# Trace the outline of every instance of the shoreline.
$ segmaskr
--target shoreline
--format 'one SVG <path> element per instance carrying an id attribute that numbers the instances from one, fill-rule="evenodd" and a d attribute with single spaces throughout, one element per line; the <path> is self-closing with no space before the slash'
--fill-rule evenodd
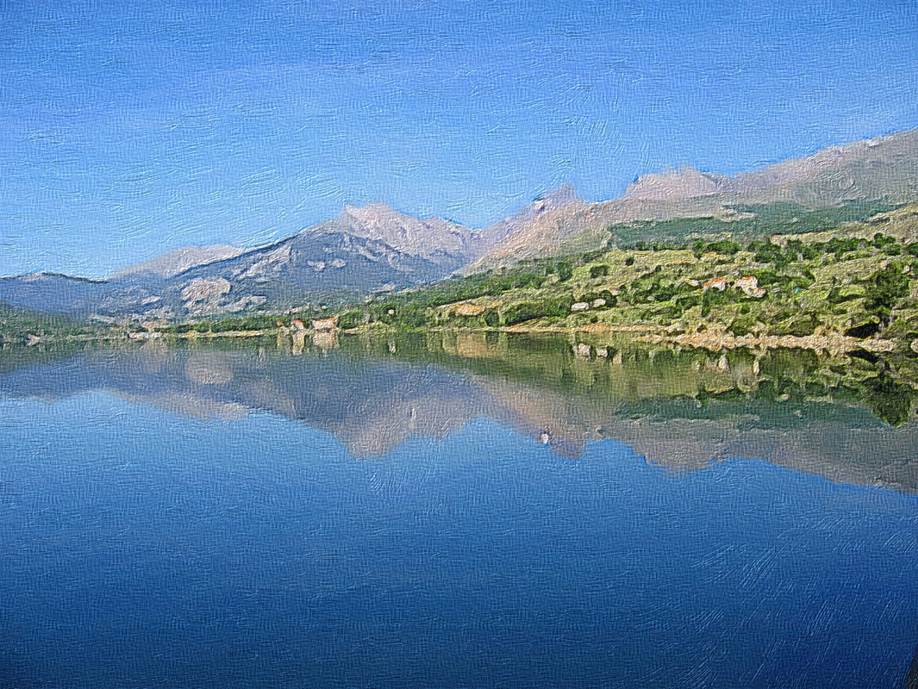
<path id="1" fill-rule="evenodd" d="M 584 334 L 596 336 L 607 335 L 611 336 L 624 335 L 638 341 L 655 344 L 672 344 L 691 348 L 717 351 L 743 348 L 772 350 L 779 349 L 802 349 L 816 351 L 841 352 L 865 351 L 873 353 L 891 353 L 908 350 L 908 342 L 885 339 L 859 339 L 838 334 L 801 336 L 783 335 L 739 336 L 724 332 L 694 333 L 678 333 L 661 327 L 637 325 L 627 326 L 616 326 L 604 324 L 591 324 L 583 327 L 540 326 L 530 327 L 513 326 L 497 328 L 465 329 L 433 328 L 427 330 L 436 331 L 469 332 L 501 332 L 521 334 L 548 334 L 569 335 Z"/>
<path id="2" fill-rule="evenodd" d="M 909 351 L 909 342 L 886 339 L 859 339 L 838 334 L 801 336 L 783 335 L 738 336 L 724 332 L 694 333 L 675 332 L 666 328 L 639 325 L 617 326 L 606 324 L 590 324 L 580 327 L 550 326 L 515 326 L 471 328 L 452 328 L 440 326 L 414 329 L 386 328 L 357 328 L 336 330 L 338 334 L 349 336 L 436 332 L 465 333 L 495 333 L 543 335 L 625 336 L 648 344 L 665 344 L 712 351 L 740 349 L 799 349 L 837 353 L 864 351 L 877 354 Z M 146 342 L 160 340 L 207 340 L 233 338 L 246 339 L 275 336 L 313 336 L 318 333 L 310 330 L 293 331 L 284 327 L 254 330 L 232 330 L 220 332 L 192 332 L 178 333 L 157 331 L 114 335 L 110 334 L 37 337 L 29 341 L 28 346 L 58 342 Z"/>

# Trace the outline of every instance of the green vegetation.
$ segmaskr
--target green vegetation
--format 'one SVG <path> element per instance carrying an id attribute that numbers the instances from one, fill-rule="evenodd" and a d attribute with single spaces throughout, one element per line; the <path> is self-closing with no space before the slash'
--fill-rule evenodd
<path id="1" fill-rule="evenodd" d="M 617 247 L 558 259 L 528 261 L 509 268 L 445 281 L 430 287 L 402 293 L 356 305 L 341 314 L 342 328 L 370 328 L 374 327 L 483 329 L 502 327 L 581 329 L 594 326 L 688 334 L 703 333 L 737 336 L 818 336 L 879 337 L 901 341 L 902 349 L 918 337 L 918 246 L 900 232 L 898 237 L 878 232 L 865 236 L 876 224 L 855 223 L 831 233 L 819 232 L 761 237 L 755 235 L 685 239 L 682 245 L 638 243 L 625 249 Z M 821 229 L 821 224 L 866 212 L 865 207 L 846 207 L 809 213 L 806 227 Z M 769 229 L 786 228 L 792 221 L 776 222 L 790 213 L 778 214 L 773 209 Z"/>
<path id="2" fill-rule="evenodd" d="M 194 332 L 202 334 L 211 333 L 223 333 L 239 331 L 245 331 L 266 330 L 275 328 L 281 316 L 273 314 L 249 314 L 251 315 L 235 316 L 186 322 L 175 324 L 169 324 L 156 328 L 163 332 L 177 334 L 184 334 Z"/>
<path id="3" fill-rule="evenodd" d="M 100 331 L 99 327 L 83 322 L 60 316 L 41 314 L 19 309 L 0 303 L 0 344 L 26 343 L 50 336 L 94 336 Z"/>
<path id="4" fill-rule="evenodd" d="M 732 207 L 734 217 L 720 218 L 709 217 L 695 218 L 681 218 L 659 221 L 640 221 L 615 225 L 608 228 L 610 243 L 621 248 L 638 247 L 686 246 L 695 238 L 707 238 L 717 235 L 723 235 L 741 241 L 780 235 L 809 233 L 833 229 L 845 223 L 862 222 L 880 213 L 893 210 L 894 205 L 872 202 L 851 202 L 839 207 L 819 209 L 810 209 L 791 203 L 775 203 L 759 205 L 739 205 Z"/>
<path id="5" fill-rule="evenodd" d="M 881 204 L 854 203 L 835 208 L 810 211 L 790 204 L 736 207 L 732 220 L 700 218 L 637 223 L 610 228 L 614 245 L 575 255 L 532 260 L 474 275 L 454 277 L 426 287 L 349 301 L 328 302 L 281 313 L 251 313 L 172 324 L 132 323 L 116 327 L 118 332 L 152 330 L 174 335 L 269 331 L 301 321 L 334 314 L 343 330 L 492 330 L 501 328 L 640 332 L 687 338 L 767 337 L 877 338 L 894 341 L 898 350 L 910 353 L 918 337 L 918 204 L 896 208 Z M 0 309 L 0 341 L 25 341 L 29 335 L 99 333 L 98 327 Z"/>

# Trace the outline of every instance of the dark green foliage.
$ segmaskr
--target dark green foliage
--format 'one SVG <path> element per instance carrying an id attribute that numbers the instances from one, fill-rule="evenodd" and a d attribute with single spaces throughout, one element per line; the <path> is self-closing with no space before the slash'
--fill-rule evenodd
<path id="1" fill-rule="evenodd" d="M 501 319 L 504 325 L 513 325 L 522 322 L 540 317 L 542 313 L 540 304 L 533 302 L 519 302 L 510 305 L 504 309 L 501 315 Z"/>
<path id="2" fill-rule="evenodd" d="M 840 237 L 833 238 L 821 245 L 825 253 L 831 253 L 838 259 L 849 253 L 856 251 L 862 248 L 866 245 L 866 241 L 860 238 L 852 237 Z"/>
<path id="3" fill-rule="evenodd" d="M 791 262 L 796 262 L 810 260 L 814 259 L 820 255 L 820 246 L 816 244 L 805 243 L 797 239 L 788 240 L 785 250 L 786 259 Z"/>
<path id="4" fill-rule="evenodd" d="M 912 402 L 914 391 L 909 387 L 896 382 L 890 374 L 888 370 L 885 370 L 868 384 L 867 401 L 877 416 L 891 426 L 900 426 L 910 419 Z"/>
<path id="5" fill-rule="evenodd" d="M 769 269 L 758 269 L 749 271 L 749 274 L 756 277 L 760 285 L 763 286 L 775 285 L 783 283 L 785 280 L 784 276 L 780 275 L 774 271 Z"/>
<path id="6" fill-rule="evenodd" d="M 721 240 L 713 241 L 705 244 L 705 251 L 710 252 L 727 255 L 734 255 L 741 250 L 741 246 L 736 241 L 729 239 L 723 239 Z"/>
<path id="7" fill-rule="evenodd" d="M 573 269 L 571 263 L 566 261 L 562 261 L 557 264 L 556 268 L 556 272 L 560 281 L 564 282 L 570 279 L 573 275 Z"/>
<path id="8" fill-rule="evenodd" d="M 512 325 L 539 318 L 565 316 L 569 313 L 573 300 L 570 296 L 538 301 L 517 302 L 506 307 L 501 313 L 501 318 L 503 325 Z"/>
<path id="9" fill-rule="evenodd" d="M 365 322 L 366 317 L 366 313 L 358 309 L 348 309 L 338 314 L 338 326 L 342 329 L 349 329 L 357 327 Z"/>
<path id="10" fill-rule="evenodd" d="M 888 255 L 898 255 L 902 252 L 902 248 L 897 239 L 881 233 L 876 233 L 873 238 L 872 243 L 873 246 Z"/>
<path id="11" fill-rule="evenodd" d="M 609 269 L 607 265 L 595 265 L 590 268 L 589 274 L 591 279 L 594 279 L 607 276 L 609 272 Z"/>
<path id="12" fill-rule="evenodd" d="M 41 337 L 52 335 L 81 336 L 90 336 L 100 332 L 104 329 L 83 321 L 72 319 L 66 316 L 42 314 L 16 308 L 0 303 L 0 343 L 24 341 L 29 335 Z"/>
<path id="13" fill-rule="evenodd" d="M 890 264 L 885 268 L 873 274 L 867 282 L 867 306 L 868 310 L 878 316 L 882 323 L 888 324 L 892 309 L 900 299 L 904 298 L 909 293 L 909 281 L 901 267 L 895 264 Z"/>
<path id="14" fill-rule="evenodd" d="M 800 337 L 808 336 L 814 333 L 815 328 L 819 326 L 819 322 L 813 314 L 805 313 L 794 313 L 786 320 L 773 326 L 773 332 L 778 335 L 788 335 Z"/>
<path id="15" fill-rule="evenodd" d="M 728 328 L 731 333 L 737 336 L 744 336 L 750 334 L 753 330 L 757 323 L 756 319 L 747 315 L 742 315 L 731 322 Z"/>
<path id="16" fill-rule="evenodd" d="M 754 260 L 759 263 L 768 263 L 780 269 L 787 265 L 788 259 L 781 247 L 773 242 L 766 240 L 757 241 L 750 242 L 748 247 L 750 251 L 754 252 Z"/>

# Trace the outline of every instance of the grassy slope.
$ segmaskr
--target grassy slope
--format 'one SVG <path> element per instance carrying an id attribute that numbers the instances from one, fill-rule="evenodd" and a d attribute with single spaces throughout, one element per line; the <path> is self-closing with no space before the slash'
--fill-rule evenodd
<path id="1" fill-rule="evenodd" d="M 810 233 L 836 229 L 847 223 L 862 222 L 885 212 L 894 210 L 895 206 L 881 202 L 854 201 L 841 206 L 817 209 L 811 209 L 792 203 L 777 203 L 754 205 L 741 205 L 730 208 L 734 213 L 731 219 L 707 217 L 676 218 L 669 220 L 638 221 L 613 225 L 606 228 L 587 231 L 571 239 L 565 246 L 564 252 L 574 254 L 614 246 L 625 248 L 640 247 L 643 243 L 681 245 L 699 238 L 729 237 L 745 241 L 777 235 Z"/>
<path id="2" fill-rule="evenodd" d="M 813 212 L 785 203 L 737 209 L 740 215 L 732 222 L 704 219 L 629 224 L 612 229 L 615 246 L 576 255 L 524 262 L 512 268 L 446 280 L 431 286 L 369 300 L 338 311 L 341 327 L 466 328 L 524 327 L 582 328 L 597 324 L 621 329 L 644 328 L 680 333 L 729 333 L 735 335 L 775 335 L 846 334 L 857 337 L 884 336 L 907 344 L 918 337 L 918 203 L 891 211 L 881 204 L 855 204 Z M 82 334 L 95 329 L 72 321 L 42 317 L 0 306 L 0 341 L 25 341 L 27 334 Z M 255 313 L 169 326 L 165 330 L 208 332 L 272 329 L 277 321 L 315 317 L 319 310 L 290 314 Z M 703 282 L 721 276 L 730 282 L 742 276 L 755 276 L 764 293 L 755 297 L 731 285 L 723 291 L 704 290 Z M 589 308 L 575 313 L 570 307 L 577 302 L 589 303 Z"/>
<path id="3" fill-rule="evenodd" d="M 695 240 L 681 247 L 613 248 L 572 258 L 530 262 L 507 270 L 443 282 L 437 286 L 373 302 L 341 314 L 344 327 L 376 323 L 400 326 L 488 327 L 521 325 L 577 328 L 592 325 L 665 327 L 677 332 L 719 331 L 740 335 L 803 335 L 833 333 L 862 337 L 876 335 L 905 340 L 918 339 L 918 236 L 916 206 L 907 207 L 869 222 L 848 223 L 831 232 L 797 233 L 770 241 L 754 238 L 744 242 Z M 765 293 L 757 298 L 731 286 L 721 292 L 702 287 L 705 280 L 724 276 L 730 282 L 742 276 L 754 276 Z M 570 311 L 574 302 L 589 302 L 590 308 L 581 312 Z M 883 229 L 890 229 L 890 234 L 873 239 Z M 596 299 L 605 299 L 605 305 L 591 306 Z M 819 228 L 825 218 L 807 226 Z"/>

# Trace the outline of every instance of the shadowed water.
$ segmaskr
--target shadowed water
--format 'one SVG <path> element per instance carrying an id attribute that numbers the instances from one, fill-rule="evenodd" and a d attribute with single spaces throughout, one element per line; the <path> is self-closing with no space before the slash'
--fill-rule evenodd
<path id="1" fill-rule="evenodd" d="M 633 345 L 500 336 L 435 334 L 424 337 L 133 345 L 0 351 L 0 687 L 485 687 L 906 687 L 918 636 L 918 445 L 912 361 L 832 358 L 790 352 L 718 354 L 649 350 Z"/>

